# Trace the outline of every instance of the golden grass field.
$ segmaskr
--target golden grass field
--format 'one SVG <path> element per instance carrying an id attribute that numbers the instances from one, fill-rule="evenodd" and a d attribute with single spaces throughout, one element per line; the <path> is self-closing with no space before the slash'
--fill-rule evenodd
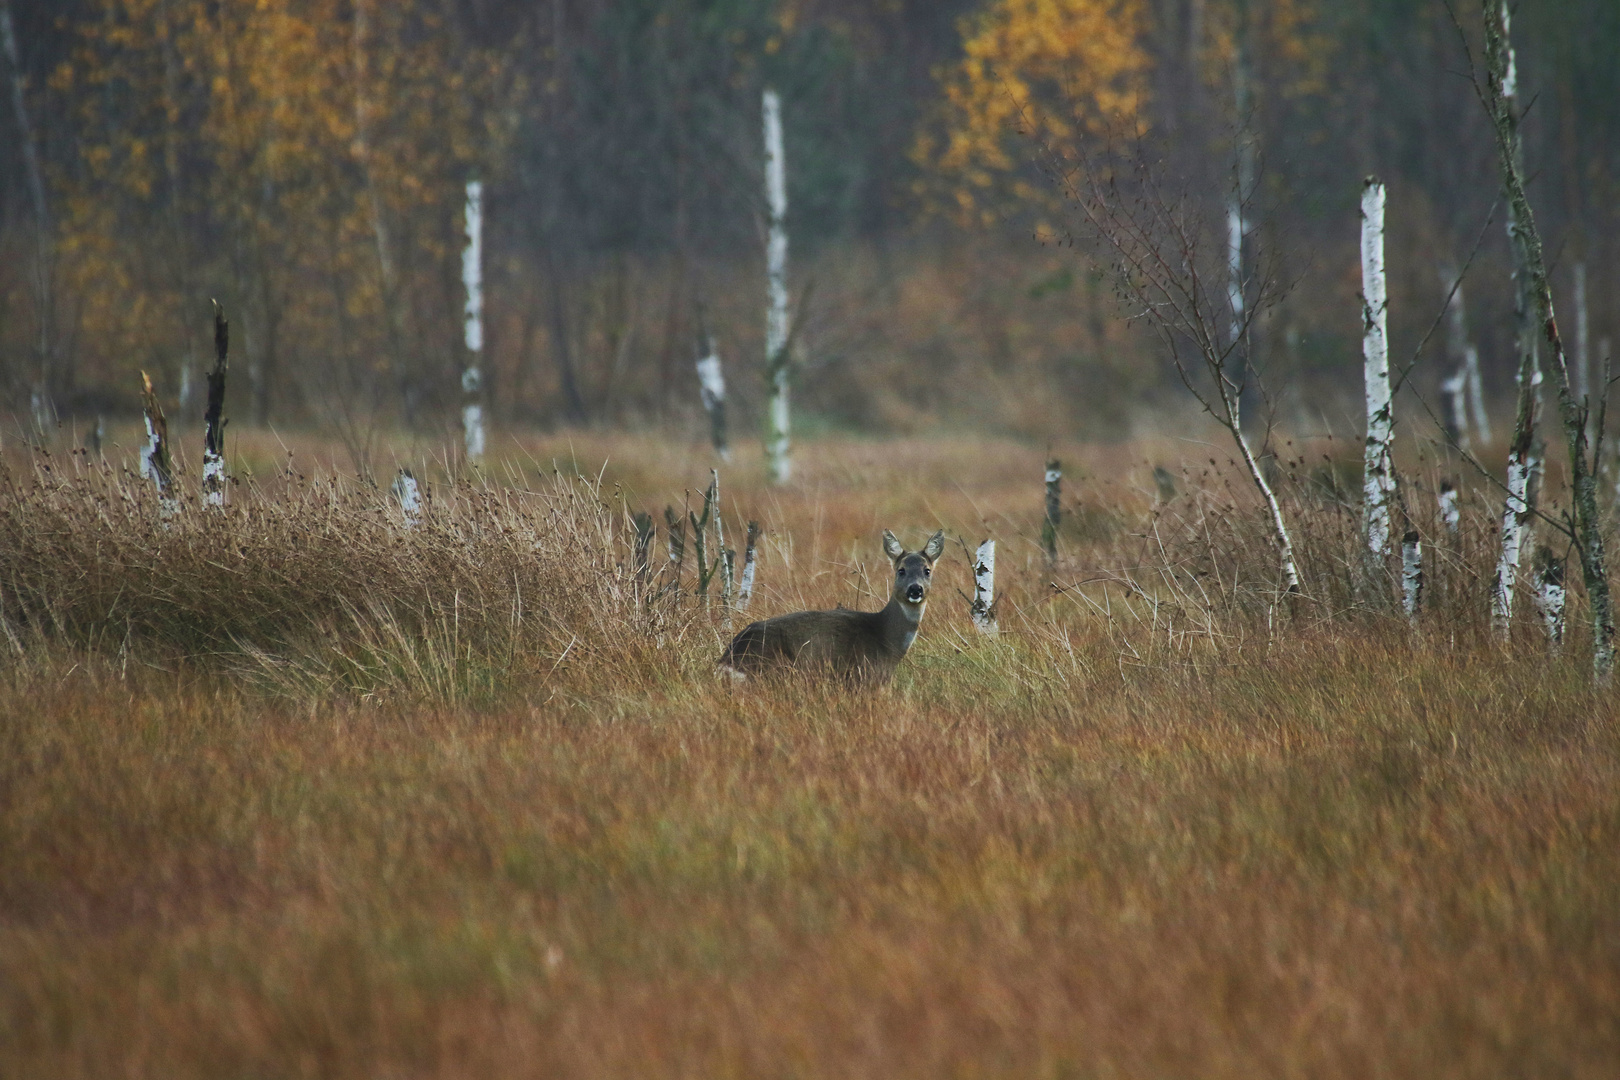
<path id="1" fill-rule="evenodd" d="M 1434 464 L 1411 463 L 1407 498 L 1429 543 L 1430 605 L 1415 629 L 1391 609 L 1350 601 L 1356 519 L 1322 455 L 1355 457 L 1359 446 L 1299 448 L 1284 489 L 1307 580 L 1303 601 L 1280 605 L 1264 527 L 1220 449 L 1186 441 L 1057 447 L 1068 477 L 1059 562 L 1049 568 L 1038 546 L 1043 446 L 963 438 L 804 443 L 794 484 L 772 492 L 748 447 L 721 473 L 728 537 L 753 517 L 767 528 L 752 618 L 808 606 L 877 606 L 887 595 L 881 528 L 914 546 L 937 527 L 951 538 L 919 641 L 890 685 L 861 691 L 797 676 L 734 687 L 711 670 L 725 638 L 720 611 L 633 578 L 626 517 L 704 487 L 710 455 L 687 442 L 588 434 L 508 444 L 484 472 L 451 484 L 418 446 L 389 450 L 434 480 L 425 523 L 406 533 L 380 493 L 330 477 L 340 451 L 250 432 L 237 444 L 232 508 L 160 526 L 140 484 L 78 456 L 5 459 L 0 510 L 0 1077 L 1604 1077 L 1620 1069 L 1620 709 L 1588 684 L 1577 611 L 1564 656 L 1548 657 L 1527 602 L 1511 649 L 1485 632 L 1492 499 L 1471 491 L 1462 536 L 1443 539 L 1429 517 Z M 964 548 L 990 535 L 1000 543 L 1000 637 L 970 628 Z M 1151 463 L 1185 474 L 1168 504 L 1156 499 Z"/>

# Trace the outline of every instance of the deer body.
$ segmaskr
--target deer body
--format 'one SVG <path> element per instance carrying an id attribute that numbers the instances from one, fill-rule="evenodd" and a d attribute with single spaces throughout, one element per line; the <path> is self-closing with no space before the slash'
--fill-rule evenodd
<path id="1" fill-rule="evenodd" d="M 884 532 L 885 551 L 894 563 L 896 581 L 888 604 L 876 613 L 842 609 L 796 612 L 752 623 L 739 632 L 719 659 L 720 667 L 739 677 L 774 669 L 818 669 L 846 677 L 886 681 L 914 642 L 925 609 L 933 565 L 943 550 L 943 533 L 936 533 L 921 551 L 907 552 L 890 532 Z"/>

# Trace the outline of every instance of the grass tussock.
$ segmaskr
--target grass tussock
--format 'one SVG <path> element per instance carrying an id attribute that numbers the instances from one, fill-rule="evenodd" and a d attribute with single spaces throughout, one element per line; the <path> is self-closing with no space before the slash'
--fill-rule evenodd
<path id="1" fill-rule="evenodd" d="M 376 492 L 323 479 L 266 484 L 214 518 L 190 509 L 164 528 L 131 482 L 98 470 L 11 469 L 0 497 L 6 650 L 0 696 L 0 1074 L 77 1076 L 1345 1076 L 1611 1076 L 1620 1035 L 1620 708 L 1588 684 L 1577 645 L 1551 660 L 1529 624 L 1511 649 L 1484 635 L 1472 580 L 1489 561 L 1487 502 L 1454 540 L 1436 541 L 1435 606 L 1416 627 L 1356 595 L 1339 507 L 1301 482 L 1289 488 L 1309 582 L 1292 609 L 1267 596 L 1271 554 L 1240 496 L 1195 469 L 1170 501 L 1142 487 L 1140 456 L 1073 450 L 1073 514 L 1056 567 L 1039 554 L 1041 453 L 950 444 L 821 444 L 807 454 L 801 486 L 781 494 L 730 482 L 727 513 L 768 523 L 755 615 L 838 601 L 871 606 L 887 585 L 872 526 L 1002 541 L 1001 637 L 980 638 L 967 623 L 965 559 L 946 556 L 919 642 L 890 685 L 865 692 L 789 678 L 733 688 L 708 670 L 725 632 L 722 613 L 631 567 L 625 511 L 675 501 L 704 478 L 691 457 L 625 441 L 600 484 L 559 473 L 485 485 L 438 483 L 423 527 L 404 531 Z"/>

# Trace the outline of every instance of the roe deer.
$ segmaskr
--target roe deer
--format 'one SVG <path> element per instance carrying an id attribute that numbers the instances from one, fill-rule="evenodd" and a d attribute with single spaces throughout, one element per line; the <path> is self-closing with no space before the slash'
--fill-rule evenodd
<path id="1" fill-rule="evenodd" d="M 718 661 L 720 667 L 738 678 L 775 668 L 820 668 L 838 675 L 881 682 L 889 678 L 914 641 L 922 618 L 931 582 L 931 572 L 944 547 L 943 531 L 937 532 L 920 551 L 907 552 L 891 532 L 883 532 L 884 550 L 895 566 L 894 587 L 888 604 L 877 613 L 844 609 L 796 612 L 752 623 L 739 632 Z"/>

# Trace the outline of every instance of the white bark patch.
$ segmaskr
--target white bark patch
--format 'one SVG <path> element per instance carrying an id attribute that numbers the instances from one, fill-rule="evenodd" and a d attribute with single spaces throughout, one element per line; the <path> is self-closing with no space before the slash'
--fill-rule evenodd
<path id="1" fill-rule="evenodd" d="M 1492 596 L 1491 619 L 1493 628 L 1499 636 L 1506 637 L 1511 627 L 1513 596 L 1519 565 L 1524 528 L 1528 514 L 1527 494 L 1530 472 L 1529 464 L 1517 453 L 1511 453 L 1507 465 L 1507 489 L 1502 526 L 1502 541 Z"/>
<path id="2" fill-rule="evenodd" d="M 754 587 L 757 562 L 757 547 L 758 527 L 756 523 L 750 522 L 748 528 L 744 562 L 737 594 L 736 608 L 739 613 L 745 611 L 749 605 Z"/>
<path id="3" fill-rule="evenodd" d="M 464 406 L 462 412 L 466 455 L 469 460 L 481 460 L 486 448 L 486 436 L 483 410 L 481 404 L 472 403 Z"/>
<path id="4" fill-rule="evenodd" d="M 206 507 L 224 507 L 224 490 L 226 477 L 224 457 L 205 449 L 203 457 L 203 502 Z"/>
<path id="5" fill-rule="evenodd" d="M 1366 179 L 1361 206 L 1362 221 L 1361 238 L 1364 338 L 1363 344 L 1367 426 L 1364 466 L 1364 530 L 1369 556 L 1380 561 L 1389 550 L 1391 535 L 1390 505 L 1395 485 L 1391 456 L 1393 433 L 1392 398 L 1388 364 L 1387 313 L 1387 290 L 1384 255 L 1385 186 L 1374 177 Z"/>
<path id="6" fill-rule="evenodd" d="M 1465 365 L 1468 376 L 1468 386 L 1475 429 L 1482 444 L 1489 445 L 1492 440 L 1492 434 L 1488 414 L 1486 410 L 1477 348 L 1471 344 L 1465 348 Z"/>
<path id="7" fill-rule="evenodd" d="M 1440 519 L 1447 531 L 1454 536 L 1458 534 L 1460 527 L 1460 510 L 1457 491 L 1449 481 L 1442 481 L 1438 497 Z"/>
<path id="8" fill-rule="evenodd" d="M 1453 375 L 1440 383 L 1440 391 L 1447 396 L 1449 418 L 1457 437 L 1458 445 L 1462 450 L 1467 451 L 1471 449 L 1468 408 L 1467 402 L 1468 370 L 1464 367 L 1458 369 Z"/>
<path id="9" fill-rule="evenodd" d="M 1408 619 L 1415 621 L 1421 605 L 1423 585 L 1422 548 L 1419 534 L 1412 530 L 1404 536 L 1402 546 L 1402 590 L 1403 610 Z"/>
<path id="10" fill-rule="evenodd" d="M 994 601 L 995 540 L 987 539 L 978 548 L 975 554 L 973 568 L 975 591 L 970 611 L 973 624 L 981 633 L 992 634 L 997 633 L 997 626 L 991 612 Z"/>
<path id="11" fill-rule="evenodd" d="M 422 511 L 419 484 L 409 471 L 402 470 L 392 484 L 391 491 L 400 508 L 402 521 L 406 528 L 414 528 L 421 521 Z"/>
<path id="12" fill-rule="evenodd" d="M 1549 550 L 1542 549 L 1534 601 L 1536 610 L 1541 619 L 1546 636 L 1549 652 L 1555 654 L 1561 651 L 1565 625 L 1565 612 L 1567 595 L 1564 580 L 1564 569 Z"/>
<path id="13" fill-rule="evenodd" d="M 789 305 L 787 281 L 788 238 L 786 228 L 787 196 L 785 155 L 783 145 L 780 97 L 774 89 L 766 89 L 763 94 L 766 198 L 768 215 L 767 262 L 766 364 L 769 377 L 768 430 L 766 444 L 768 473 L 772 483 L 783 484 L 790 478 L 789 361 Z"/>

